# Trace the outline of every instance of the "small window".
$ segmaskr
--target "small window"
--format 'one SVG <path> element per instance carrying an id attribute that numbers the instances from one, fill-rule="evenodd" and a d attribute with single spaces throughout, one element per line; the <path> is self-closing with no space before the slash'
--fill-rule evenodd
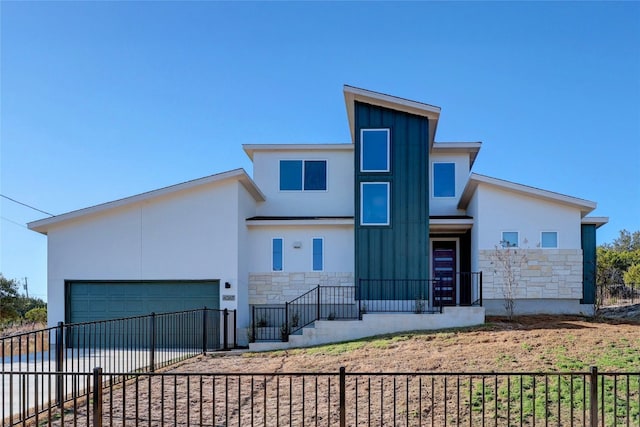
<path id="1" fill-rule="evenodd" d="M 327 170 L 327 162 L 324 160 L 280 160 L 280 191 L 325 191 L 327 188 L 326 182 Z"/>
<path id="2" fill-rule="evenodd" d="M 518 233 L 519 232 L 514 232 L 511 231 L 507 232 L 502 232 L 502 239 L 500 243 L 503 248 L 518 247 L 519 238 Z"/>
<path id="3" fill-rule="evenodd" d="M 544 248 L 557 248 L 558 246 L 558 237 L 557 232 L 542 232 L 541 235 L 541 247 Z"/>
<path id="4" fill-rule="evenodd" d="M 273 238 L 272 243 L 272 271 L 283 271 L 283 238 Z"/>
<path id="5" fill-rule="evenodd" d="M 390 207 L 389 183 L 373 182 L 369 183 L 361 183 L 361 225 L 389 225 L 389 205 Z"/>
<path id="6" fill-rule="evenodd" d="M 455 197 L 455 163 L 433 163 L 433 197 Z"/>
<path id="7" fill-rule="evenodd" d="M 323 238 L 313 238 L 312 245 L 313 254 L 312 265 L 313 271 L 323 271 Z"/>
<path id="8" fill-rule="evenodd" d="M 390 172 L 390 134 L 389 129 L 361 129 L 361 172 Z"/>

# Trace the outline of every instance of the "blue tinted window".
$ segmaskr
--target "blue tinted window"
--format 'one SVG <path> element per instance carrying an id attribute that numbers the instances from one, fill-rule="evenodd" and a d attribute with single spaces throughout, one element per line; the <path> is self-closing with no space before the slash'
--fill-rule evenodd
<path id="1" fill-rule="evenodd" d="M 518 232 L 504 232 L 503 231 L 502 236 L 501 246 L 506 248 L 507 247 L 518 247 Z"/>
<path id="2" fill-rule="evenodd" d="M 280 190 L 302 190 L 302 161 L 298 160 L 280 160 Z"/>
<path id="3" fill-rule="evenodd" d="M 323 271 L 323 238 L 313 238 L 313 271 Z"/>
<path id="4" fill-rule="evenodd" d="M 322 191 L 327 189 L 327 180 L 326 175 L 327 165 L 325 160 L 310 160 L 306 161 L 298 160 L 280 160 L 280 190 L 287 191 Z"/>
<path id="5" fill-rule="evenodd" d="M 272 267 L 273 271 L 283 271 L 283 238 L 274 238 L 272 242 Z"/>
<path id="6" fill-rule="evenodd" d="M 544 248 L 557 248 L 558 246 L 558 239 L 557 232 L 542 232 L 541 235 L 541 247 Z"/>
<path id="7" fill-rule="evenodd" d="M 304 190 L 326 190 L 326 161 L 304 161 Z"/>
<path id="8" fill-rule="evenodd" d="M 455 163 L 433 163 L 433 181 L 434 197 L 455 197 Z"/>
<path id="9" fill-rule="evenodd" d="M 362 183 L 361 190 L 361 224 L 366 225 L 385 225 L 389 224 L 389 187 L 388 183 Z"/>
<path id="10" fill-rule="evenodd" d="M 389 129 L 363 129 L 361 132 L 361 171 L 385 172 L 389 171 Z"/>

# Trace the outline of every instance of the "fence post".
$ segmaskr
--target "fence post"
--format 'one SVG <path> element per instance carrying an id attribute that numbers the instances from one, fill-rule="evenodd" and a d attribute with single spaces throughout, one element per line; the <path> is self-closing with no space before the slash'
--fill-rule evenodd
<path id="1" fill-rule="evenodd" d="M 480 293 L 479 298 L 481 308 L 483 305 L 483 273 L 484 272 L 480 271 L 479 276 L 480 283 L 479 284 L 479 291 Z"/>
<path id="2" fill-rule="evenodd" d="M 225 308 L 223 314 L 223 339 L 224 351 L 229 350 L 228 341 L 228 317 L 229 313 L 227 308 Z"/>
<path id="3" fill-rule="evenodd" d="M 202 325 L 202 332 L 203 330 L 202 339 L 202 354 L 206 355 L 207 349 L 207 337 L 208 333 L 207 329 L 208 317 L 207 307 L 206 306 L 203 308 Z"/>
<path id="4" fill-rule="evenodd" d="M 155 371 L 155 358 L 156 336 L 156 313 L 152 311 L 150 320 L 151 324 L 151 333 L 149 350 L 150 352 L 150 371 L 153 372 Z"/>
<path id="5" fill-rule="evenodd" d="M 61 374 L 64 370 L 64 322 L 59 322 L 56 331 L 56 371 L 58 374 L 56 377 L 56 394 L 57 406 L 62 407 L 64 403 L 64 379 L 62 374 Z"/>
<path id="6" fill-rule="evenodd" d="M 102 376 L 102 367 L 97 367 L 93 369 L 93 427 L 102 427 L 103 401 Z"/>
<path id="7" fill-rule="evenodd" d="M 598 369 L 596 366 L 592 366 L 590 372 L 590 427 L 598 427 Z"/>
<path id="8" fill-rule="evenodd" d="M 255 305 L 253 305 L 252 308 L 252 316 L 251 323 L 250 327 L 252 328 L 252 333 L 253 341 L 255 342 L 257 339 L 256 331 L 257 333 L 256 324 L 255 309 Z"/>
<path id="9" fill-rule="evenodd" d="M 235 308 L 233 311 L 233 348 L 237 348 L 237 311 Z"/>
<path id="10" fill-rule="evenodd" d="M 339 380 L 339 409 L 340 423 L 340 427 L 346 427 L 346 399 L 345 395 L 346 391 L 346 374 L 345 367 L 340 367 L 339 374 L 340 375 Z"/>
<path id="11" fill-rule="evenodd" d="M 289 340 L 289 321 L 288 323 L 289 318 L 288 313 L 289 309 L 288 308 L 289 302 L 285 302 L 285 308 L 284 323 L 281 327 L 281 340 L 284 341 L 288 342 Z"/>
<path id="12" fill-rule="evenodd" d="M 318 285 L 317 288 L 317 309 L 316 320 L 320 320 L 321 316 L 321 305 L 320 298 L 321 300 L 320 289 L 320 285 Z"/>

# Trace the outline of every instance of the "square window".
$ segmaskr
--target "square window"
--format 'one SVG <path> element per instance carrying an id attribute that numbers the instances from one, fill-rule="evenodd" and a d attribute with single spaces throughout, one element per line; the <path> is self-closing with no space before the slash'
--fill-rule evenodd
<path id="1" fill-rule="evenodd" d="M 373 182 L 375 183 L 361 183 L 361 225 L 386 225 L 390 224 L 389 217 L 390 196 L 389 191 L 389 183 Z"/>
<path id="2" fill-rule="evenodd" d="M 519 232 L 514 232 L 511 231 L 507 232 L 502 232 L 502 239 L 500 243 L 503 248 L 518 247 L 519 238 L 518 233 Z"/>
<path id="3" fill-rule="evenodd" d="M 312 245 L 313 254 L 312 265 L 313 271 L 323 271 L 323 238 L 313 238 Z"/>
<path id="4" fill-rule="evenodd" d="M 326 161 L 304 161 L 304 191 L 311 191 L 315 190 L 318 191 L 322 190 L 326 190 Z"/>
<path id="5" fill-rule="evenodd" d="M 325 191 L 327 188 L 327 164 L 326 160 L 280 160 L 280 178 L 279 187 L 281 191 Z"/>
<path id="6" fill-rule="evenodd" d="M 390 172 L 389 162 L 390 150 L 390 133 L 389 129 L 361 129 L 361 172 Z"/>
<path id="7" fill-rule="evenodd" d="M 433 197 L 455 197 L 455 163 L 433 163 Z"/>
<path id="8" fill-rule="evenodd" d="M 272 271 L 283 271 L 283 238 L 273 238 L 272 243 Z"/>
<path id="9" fill-rule="evenodd" d="M 280 160 L 280 190 L 298 191 L 302 190 L 302 161 L 296 160 Z"/>
<path id="10" fill-rule="evenodd" d="M 558 237 L 557 232 L 542 232 L 541 235 L 541 247 L 544 248 L 557 248 L 558 246 Z"/>

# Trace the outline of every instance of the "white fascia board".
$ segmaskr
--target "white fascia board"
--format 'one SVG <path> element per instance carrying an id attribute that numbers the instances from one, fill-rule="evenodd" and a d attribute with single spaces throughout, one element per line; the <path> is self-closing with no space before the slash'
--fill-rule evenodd
<path id="1" fill-rule="evenodd" d="M 472 228 L 474 224 L 474 218 L 437 218 L 435 219 L 429 219 L 429 225 L 430 231 L 438 232 L 447 231 L 464 231 L 468 230 Z"/>
<path id="2" fill-rule="evenodd" d="M 354 226 L 354 218 L 320 218 L 318 219 L 281 220 L 274 219 L 266 220 L 247 220 L 245 224 L 249 227 L 274 226 L 282 227 L 289 226 Z"/>
<path id="3" fill-rule="evenodd" d="M 587 216 L 587 217 L 582 218 L 581 223 L 584 224 L 592 224 L 596 226 L 596 229 L 608 223 L 609 221 L 609 217 L 591 217 Z"/>
<path id="4" fill-rule="evenodd" d="M 46 235 L 50 227 L 56 225 L 76 219 L 118 208 L 146 201 L 168 195 L 227 180 L 235 179 L 239 181 L 243 186 L 252 196 L 257 201 L 265 201 L 266 197 L 242 168 L 237 169 L 197 179 L 128 197 L 105 203 L 85 208 L 48 218 L 31 222 L 27 224 L 28 228 L 32 230 Z"/>
<path id="5" fill-rule="evenodd" d="M 441 108 L 436 106 L 368 90 L 346 85 L 344 85 L 343 89 L 348 118 L 352 140 L 355 141 L 355 111 L 354 103 L 357 101 L 390 109 L 429 118 L 434 121 L 433 129 L 430 129 L 430 144 L 433 143 L 441 110 Z"/>
<path id="6" fill-rule="evenodd" d="M 583 217 L 592 211 L 597 207 L 597 203 L 595 202 L 566 195 L 512 182 L 474 173 L 470 173 L 469 179 L 461 196 L 458 206 L 459 209 L 465 209 L 480 183 L 486 184 L 506 191 L 510 191 L 527 196 L 570 206 L 580 209 Z"/>
<path id="7" fill-rule="evenodd" d="M 250 159 L 253 160 L 254 152 L 259 151 L 287 151 L 291 152 L 302 151 L 353 151 L 353 144 L 349 143 L 335 143 L 333 144 L 243 144 L 243 149 Z"/>
<path id="8" fill-rule="evenodd" d="M 445 154 L 448 153 L 455 153 L 464 152 L 469 154 L 470 168 L 472 167 L 481 148 L 482 142 L 435 142 L 431 148 L 432 152 L 436 152 Z"/>

